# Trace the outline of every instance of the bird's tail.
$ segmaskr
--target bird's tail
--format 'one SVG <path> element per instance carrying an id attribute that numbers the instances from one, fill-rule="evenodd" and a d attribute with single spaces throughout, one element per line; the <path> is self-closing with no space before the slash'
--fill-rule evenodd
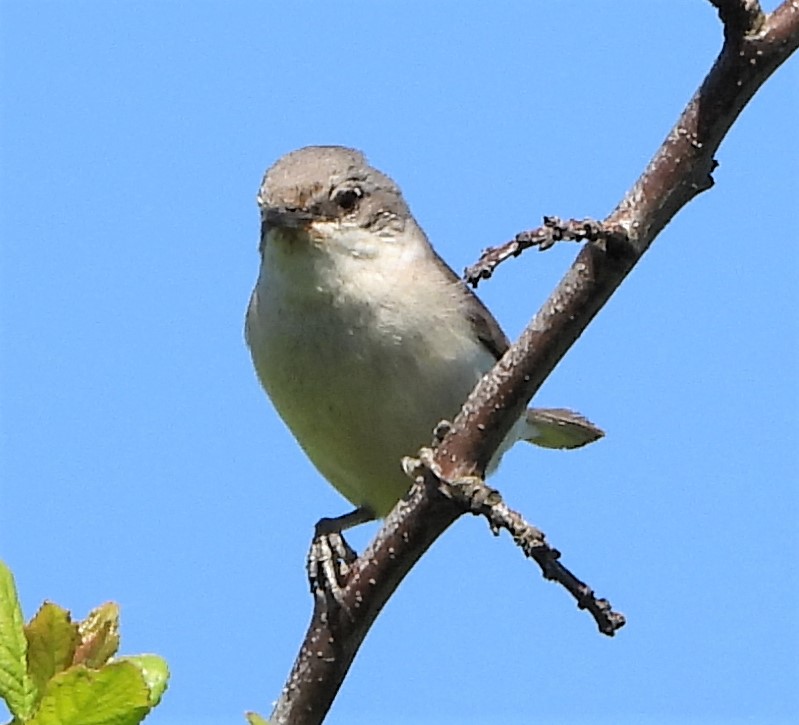
<path id="1" fill-rule="evenodd" d="M 522 435 L 522 439 L 542 447 L 557 449 L 569 449 L 578 448 L 593 442 L 604 436 L 604 432 L 580 414 L 566 409 L 532 408 L 527 410 L 526 417 L 527 426 Z"/>

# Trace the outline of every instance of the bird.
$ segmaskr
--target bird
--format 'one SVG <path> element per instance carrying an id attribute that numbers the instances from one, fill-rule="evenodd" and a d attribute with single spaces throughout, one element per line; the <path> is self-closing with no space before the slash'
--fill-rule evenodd
<path id="1" fill-rule="evenodd" d="M 471 391 L 509 347 L 509 340 L 485 305 L 434 250 L 393 179 L 370 165 L 362 152 L 342 146 L 308 146 L 283 155 L 266 172 L 257 196 L 261 219 L 259 273 L 246 310 L 245 336 L 256 374 L 273 406 L 316 469 L 356 510 L 329 520 L 338 531 L 369 520 L 384 518 L 412 486 L 400 463 L 428 442 L 437 423 L 454 417 Z M 578 448 L 601 438 L 604 432 L 577 412 L 560 408 L 530 408 L 517 421 L 487 468 L 492 472 L 507 449 L 520 439 L 548 448 Z"/>

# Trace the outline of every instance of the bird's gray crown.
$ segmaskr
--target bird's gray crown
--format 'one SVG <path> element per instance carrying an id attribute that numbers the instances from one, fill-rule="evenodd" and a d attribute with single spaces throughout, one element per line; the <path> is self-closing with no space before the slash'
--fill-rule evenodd
<path id="1" fill-rule="evenodd" d="M 367 226 L 388 215 L 395 218 L 407 217 L 410 213 L 399 189 L 392 179 L 369 165 L 364 155 L 358 150 L 340 146 L 309 146 L 290 152 L 282 157 L 266 171 L 258 196 L 258 201 L 264 215 L 273 210 L 292 210 L 308 212 L 311 216 L 332 219 L 350 216 Z"/>

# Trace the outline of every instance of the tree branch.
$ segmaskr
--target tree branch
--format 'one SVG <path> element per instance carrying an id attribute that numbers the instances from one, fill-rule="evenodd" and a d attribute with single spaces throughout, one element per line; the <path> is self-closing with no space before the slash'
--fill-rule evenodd
<path id="1" fill-rule="evenodd" d="M 313 618 L 297 659 L 269 721 L 276 724 L 322 722 L 368 629 L 393 591 L 423 553 L 448 526 L 472 505 L 441 493 L 471 477 L 481 477 L 488 461 L 538 388 L 673 216 L 696 195 L 711 187 L 715 153 L 724 136 L 753 94 L 799 45 L 799 0 L 786 0 L 772 15 L 764 16 L 757 3 L 750 0 L 712 0 L 725 26 L 725 44 L 713 67 L 639 180 L 598 228 L 603 234 L 584 246 L 568 272 L 519 339 L 474 390 L 441 443 L 425 461 L 427 472 L 392 512 L 364 554 L 346 567 L 337 606 L 331 606 L 323 591 L 316 590 Z M 488 507 L 496 517 L 503 513 L 497 504 Z M 509 518 L 508 528 L 517 527 Z"/>
<path id="2" fill-rule="evenodd" d="M 758 0 L 709 0 L 717 9 L 725 31 L 725 39 L 729 40 L 742 37 L 758 31 L 767 19 L 761 8 Z"/>

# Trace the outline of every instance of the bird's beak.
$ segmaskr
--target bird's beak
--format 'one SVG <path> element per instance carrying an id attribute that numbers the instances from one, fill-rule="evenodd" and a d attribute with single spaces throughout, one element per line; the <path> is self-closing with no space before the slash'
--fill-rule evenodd
<path id="1" fill-rule="evenodd" d="M 261 232 L 259 249 L 262 253 L 268 233 L 271 229 L 298 230 L 307 228 L 315 218 L 314 215 L 306 210 L 287 207 L 269 207 L 262 210 L 262 215 Z"/>
<path id="2" fill-rule="evenodd" d="M 266 228 L 300 229 L 308 226 L 314 219 L 314 215 L 307 210 L 288 207 L 267 207 L 262 214 L 262 226 Z"/>

